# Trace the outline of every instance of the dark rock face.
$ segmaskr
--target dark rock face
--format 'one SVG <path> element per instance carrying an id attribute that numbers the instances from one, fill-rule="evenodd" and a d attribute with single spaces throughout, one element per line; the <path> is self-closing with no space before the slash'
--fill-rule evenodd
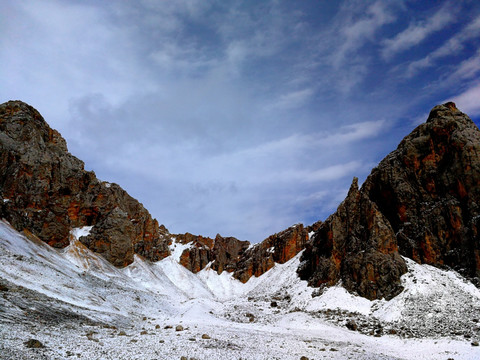
<path id="1" fill-rule="evenodd" d="M 388 220 L 395 232 L 400 253 L 420 263 L 451 267 L 470 278 L 480 278 L 480 131 L 470 118 L 458 110 L 453 102 L 433 107 L 426 123 L 419 126 L 401 142 L 397 149 L 384 159 L 372 172 L 362 189 L 379 208 Z"/>
<path id="2" fill-rule="evenodd" d="M 210 261 L 213 261 L 213 252 L 212 250 L 214 246 L 215 240 L 207 237 L 193 235 L 189 233 L 184 234 L 175 235 L 175 241 L 184 244 L 190 244 L 190 248 L 184 250 L 180 258 L 180 264 L 194 273 L 196 273 L 205 268 Z"/>
<path id="3" fill-rule="evenodd" d="M 480 132 L 473 122 L 450 102 L 433 108 L 426 123 L 419 126 L 401 142 L 397 149 L 387 156 L 373 171 L 359 190 L 355 179 L 347 197 L 334 214 L 329 217 L 317 230 L 302 257 L 302 263 L 298 270 L 299 275 L 313 286 L 332 285 L 341 280 L 347 289 L 370 299 L 393 297 L 401 291 L 400 277 L 407 269 L 400 254 L 411 258 L 420 263 L 426 263 L 437 266 L 448 266 L 477 281 L 480 276 L 480 244 L 478 231 L 480 224 L 479 208 L 480 200 Z"/>
<path id="4" fill-rule="evenodd" d="M 399 277 L 407 270 L 405 263 L 398 252 L 393 229 L 374 203 L 363 193 L 358 190 L 358 185 L 356 177 L 347 196 L 336 212 L 327 219 L 314 234 L 302 257 L 302 262 L 298 271 L 301 278 L 309 281 L 309 285 L 316 287 L 324 285 L 333 285 L 342 280 L 344 287 L 348 290 L 370 299 L 381 298 L 391 298 L 402 290 Z"/>
<path id="5" fill-rule="evenodd" d="M 65 141 L 58 132 L 50 128 L 39 113 L 34 108 L 20 101 L 10 101 L 0 105 L 0 216 L 6 219 L 19 231 L 27 229 L 35 235 L 52 246 L 62 248 L 69 244 L 69 233 L 73 228 L 94 225 L 90 235 L 79 239 L 90 249 L 101 254 L 108 260 L 118 266 L 125 266 L 133 261 L 133 254 L 137 253 L 153 261 L 159 260 L 169 255 L 168 244 L 170 240 L 168 233 L 164 227 L 160 227 L 143 206 L 117 185 L 100 182 L 93 172 L 84 171 L 84 163 L 69 153 Z"/>
<path id="6" fill-rule="evenodd" d="M 189 244 L 191 247 L 184 250 L 180 258 L 180 263 L 189 270 L 195 273 L 205 268 L 207 264 L 211 263 L 210 267 L 219 274 L 224 271 L 233 272 L 236 268 L 241 255 L 243 254 L 250 243 L 247 241 L 241 241 L 233 237 L 223 237 L 219 234 L 213 239 L 206 237 L 194 235 L 188 233 L 181 235 L 175 235 L 176 241 L 185 244 Z"/>

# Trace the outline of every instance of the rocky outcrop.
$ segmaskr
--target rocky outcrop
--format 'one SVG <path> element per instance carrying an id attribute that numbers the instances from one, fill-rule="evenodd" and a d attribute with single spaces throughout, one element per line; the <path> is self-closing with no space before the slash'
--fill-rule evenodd
<path id="1" fill-rule="evenodd" d="M 183 234 L 175 235 L 175 241 L 182 244 L 187 244 L 191 246 L 184 250 L 180 257 L 180 264 L 194 273 L 198 272 L 205 268 L 213 259 L 213 249 L 215 240 L 210 238 L 197 235 L 193 235 L 189 233 Z"/>
<path id="2" fill-rule="evenodd" d="M 190 245 L 190 247 L 184 250 L 180 258 L 180 263 L 188 269 L 195 273 L 203 269 L 208 265 L 219 274 L 225 271 L 233 273 L 233 276 L 243 282 L 247 282 L 252 276 L 260 276 L 271 268 L 277 263 L 284 263 L 298 254 L 305 246 L 308 240 L 308 231 L 300 224 L 269 237 L 259 244 L 252 245 L 247 241 L 241 241 L 232 237 L 225 238 L 219 235 L 214 239 L 197 236 L 191 234 L 175 235 L 176 242 Z"/>
<path id="3" fill-rule="evenodd" d="M 477 282 L 480 276 L 480 131 L 470 118 L 457 109 L 453 102 L 433 107 L 426 123 L 419 126 L 399 144 L 398 148 L 383 160 L 366 180 L 362 190 L 373 201 L 388 220 L 395 233 L 400 253 L 418 262 L 439 266 L 448 266 Z"/>
<path id="4" fill-rule="evenodd" d="M 395 233 L 388 222 L 375 204 L 362 192 L 358 188 L 358 180 L 355 178 L 346 198 L 338 208 L 336 212 L 325 221 L 314 234 L 302 257 L 302 262 L 298 271 L 301 278 L 309 281 L 309 285 L 316 287 L 324 285 L 332 286 L 341 280 L 345 288 L 362 296 L 372 299 L 384 297 L 388 299 L 398 294 L 402 289 L 399 277 L 407 270 L 405 263 L 399 254 L 395 239 Z"/>
<path id="5" fill-rule="evenodd" d="M 371 173 L 360 190 L 355 179 L 347 197 L 334 214 L 329 217 L 315 232 L 302 257 L 302 262 L 298 270 L 299 275 L 313 286 L 332 285 L 340 281 L 349 290 L 370 299 L 394 297 L 401 290 L 400 277 L 407 269 L 400 254 L 421 263 L 454 268 L 478 283 L 480 275 L 480 244 L 478 231 L 480 224 L 479 208 L 480 200 L 480 132 L 473 122 L 451 103 L 433 107 L 426 123 L 419 126 L 401 142 L 397 149 L 387 156 Z"/>
<path id="6" fill-rule="evenodd" d="M 238 261 L 250 244 L 248 241 L 241 241 L 233 237 L 223 237 L 219 234 L 213 239 L 206 237 L 194 235 L 188 233 L 181 235 L 175 235 L 176 242 L 190 245 L 190 247 L 184 250 L 180 257 L 180 263 L 189 270 L 195 273 L 203 269 L 209 264 L 211 269 L 215 270 L 219 274 L 225 271 L 232 272 L 236 269 Z"/>
<path id="7" fill-rule="evenodd" d="M 277 263 L 282 264 L 295 257 L 298 253 L 304 249 L 309 239 L 308 232 L 301 223 L 269 237 L 262 242 L 249 247 L 241 257 L 233 276 L 245 283 L 250 277 L 254 276 L 258 277 L 272 268 Z"/>
<path id="8" fill-rule="evenodd" d="M 144 207 L 117 185 L 99 181 L 93 172 L 84 171 L 84 163 L 69 153 L 65 141 L 58 132 L 50 128 L 37 110 L 20 101 L 10 101 L 0 105 L 0 216 L 6 219 L 19 231 L 27 229 L 51 246 L 62 248 L 69 244 L 69 232 L 74 228 L 93 225 L 90 235 L 79 239 L 90 249 L 101 254 L 108 260 L 118 266 L 125 266 L 133 261 L 133 254 L 137 253 L 152 261 L 159 260 L 169 255 L 168 244 L 171 238 L 165 228 L 159 226 Z"/>

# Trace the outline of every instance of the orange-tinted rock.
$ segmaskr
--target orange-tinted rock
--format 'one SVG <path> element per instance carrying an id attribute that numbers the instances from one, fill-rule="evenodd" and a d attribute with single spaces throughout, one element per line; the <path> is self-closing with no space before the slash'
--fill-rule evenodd
<path id="1" fill-rule="evenodd" d="M 347 197 L 334 214 L 329 217 L 315 233 L 302 258 L 299 274 L 313 286 L 332 285 L 341 280 L 344 286 L 349 290 L 371 299 L 394 296 L 401 290 L 400 276 L 407 270 L 400 254 L 421 263 L 454 268 L 478 285 L 480 281 L 479 260 L 480 242 L 478 230 L 480 222 L 480 132 L 476 125 L 451 102 L 433 108 L 426 123 L 419 126 L 401 142 L 397 149 L 388 155 L 371 173 L 359 191 L 355 181 Z"/>
<path id="2" fill-rule="evenodd" d="M 92 172 L 85 171 L 83 162 L 68 153 L 66 142 L 56 130 L 51 129 L 38 112 L 30 106 L 20 101 L 11 101 L 0 105 L 0 195 L 3 200 L 0 204 L 0 216 L 6 219 L 18 230 L 27 229 L 51 246 L 63 248 L 69 244 L 69 233 L 72 228 L 90 225 L 94 225 L 90 236 L 81 238 L 82 242 L 92 250 L 100 253 L 108 260 L 118 266 L 125 266 L 133 261 L 133 254 L 137 253 L 152 261 L 161 259 L 169 255 L 168 243 L 171 239 L 165 228 L 161 228 L 144 207 L 116 184 L 101 183 Z"/>
<path id="3" fill-rule="evenodd" d="M 477 230 L 480 219 L 480 132 L 476 125 L 451 102 L 433 108 L 426 123 L 420 125 L 411 134 L 404 138 L 396 150 L 389 155 L 375 168 L 367 179 L 362 189 L 379 208 L 388 220 L 396 234 L 400 253 L 421 263 L 454 268 L 475 282 L 480 276 L 478 269 L 480 265 L 475 255 L 480 248 L 479 236 Z M 394 209 L 403 209 L 398 212 Z"/>
<path id="4" fill-rule="evenodd" d="M 363 193 L 358 190 L 357 178 L 354 180 L 347 197 L 338 208 L 336 212 L 327 219 L 314 234 L 303 255 L 299 273 L 302 279 L 308 280 L 309 285 L 316 287 L 327 285 L 331 286 L 341 280 L 344 287 L 348 290 L 370 299 L 383 298 L 391 298 L 402 290 L 400 276 L 407 271 L 405 263 L 398 253 L 394 233 L 392 228 L 373 202 Z"/>
<path id="5" fill-rule="evenodd" d="M 180 258 L 180 263 L 189 270 L 195 273 L 203 269 L 210 263 L 210 267 L 219 274 L 224 271 L 232 272 L 234 277 L 245 283 L 251 276 L 260 276 L 271 268 L 277 263 L 285 263 L 303 250 L 308 240 L 308 231 L 300 224 L 279 233 L 271 236 L 260 243 L 253 246 L 247 241 L 241 241 L 233 237 L 224 237 L 217 235 L 215 239 L 194 235 L 188 233 L 174 236 L 178 243 L 191 245 L 188 249 L 184 250 Z"/>
<path id="6" fill-rule="evenodd" d="M 308 232 L 301 223 L 269 237 L 262 242 L 248 248 L 241 257 L 234 274 L 236 278 L 245 283 L 252 276 L 260 276 L 273 267 L 277 263 L 284 263 L 291 259 L 304 249 L 308 240 Z"/>

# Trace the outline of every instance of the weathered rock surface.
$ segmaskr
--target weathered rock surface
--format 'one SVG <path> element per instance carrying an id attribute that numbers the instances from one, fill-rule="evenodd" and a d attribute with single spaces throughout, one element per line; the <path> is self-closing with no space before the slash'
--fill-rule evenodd
<path id="1" fill-rule="evenodd" d="M 217 235 L 215 239 L 207 238 L 190 234 L 175 235 L 176 241 L 183 244 L 187 244 L 191 246 L 184 250 L 180 258 L 180 263 L 188 269 L 195 273 L 201 270 L 211 263 L 210 267 L 219 274 L 224 271 L 233 272 L 233 276 L 244 283 L 253 276 L 259 276 L 273 267 L 275 263 L 285 263 L 303 250 L 308 240 L 308 231 L 300 224 L 272 236 L 253 246 L 247 241 L 241 241 L 232 237 L 224 237 Z"/>
<path id="2" fill-rule="evenodd" d="M 302 261 L 299 271 L 301 278 L 308 280 L 310 286 L 335 285 L 340 279 L 347 290 L 355 292 L 362 296 L 372 299 L 385 297 L 390 298 L 401 292 L 400 276 L 407 271 L 406 265 L 398 252 L 394 232 L 387 220 L 372 201 L 363 192 L 359 191 L 356 177 L 346 198 L 338 208 L 336 212 L 327 219 L 314 234 L 302 257 Z"/>
<path id="3" fill-rule="evenodd" d="M 370 299 L 394 297 L 401 290 L 400 277 L 407 269 L 400 254 L 419 262 L 439 266 L 449 266 L 478 283 L 480 275 L 479 207 L 480 201 L 480 132 L 476 125 L 451 102 L 433 108 L 426 123 L 419 126 L 401 142 L 397 149 L 387 156 L 371 173 L 359 191 L 356 178 L 347 197 L 334 214 L 329 217 L 315 232 L 302 257 L 302 263 L 298 270 L 299 275 L 313 286 L 332 285 L 340 280 L 347 289 Z"/>
<path id="4" fill-rule="evenodd" d="M 373 201 L 388 220 L 395 233 L 400 253 L 420 263 L 451 267 L 473 280 L 480 279 L 480 131 L 470 118 L 456 108 L 455 103 L 449 103 L 433 107 L 426 123 L 419 126 L 401 142 L 398 148 L 384 159 L 366 180 L 362 190 Z"/>
<path id="5" fill-rule="evenodd" d="M 258 277 L 272 268 L 277 263 L 283 264 L 295 256 L 304 249 L 309 239 L 307 230 L 301 223 L 269 237 L 262 242 L 251 247 L 246 250 L 239 260 L 237 267 L 233 275 L 242 282 L 246 282 L 250 277 L 254 276 Z"/>
<path id="6" fill-rule="evenodd" d="M 94 225 L 90 235 L 79 239 L 90 249 L 101 254 L 108 260 L 118 266 L 125 266 L 133 261 L 133 254 L 137 253 L 152 261 L 159 260 L 169 255 L 168 243 L 170 239 L 165 228 L 159 226 L 157 222 L 139 202 L 131 197 L 118 185 L 105 183 L 98 180 L 93 172 L 84 171 L 84 163 L 69 153 L 65 141 L 57 131 L 51 129 L 39 113 L 32 107 L 20 101 L 10 101 L 0 105 L 0 216 L 6 219 L 19 231 L 27 229 L 42 240 L 55 247 L 63 248 L 69 244 L 69 233 L 73 228 Z"/>

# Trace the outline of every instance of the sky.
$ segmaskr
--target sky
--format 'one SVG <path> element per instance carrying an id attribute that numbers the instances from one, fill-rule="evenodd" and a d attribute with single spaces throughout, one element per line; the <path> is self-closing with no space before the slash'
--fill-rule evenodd
<path id="1" fill-rule="evenodd" d="M 374 166 L 398 145 L 401 139 L 426 119 L 432 106 L 452 100 L 479 125 L 480 119 L 480 1 L 423 1 L 419 0 L 377 1 L 318 1 L 140 0 L 131 1 L 65 0 L 0 0 L 0 102 L 16 99 L 29 103 L 67 140 L 69 151 L 85 162 L 85 169 L 94 171 L 101 180 L 118 183 L 149 210 L 152 215 L 172 233 L 190 233 L 213 237 L 217 234 L 257 242 L 298 222 L 308 225 L 328 217 L 343 200 L 354 177 L 363 182 Z"/>

